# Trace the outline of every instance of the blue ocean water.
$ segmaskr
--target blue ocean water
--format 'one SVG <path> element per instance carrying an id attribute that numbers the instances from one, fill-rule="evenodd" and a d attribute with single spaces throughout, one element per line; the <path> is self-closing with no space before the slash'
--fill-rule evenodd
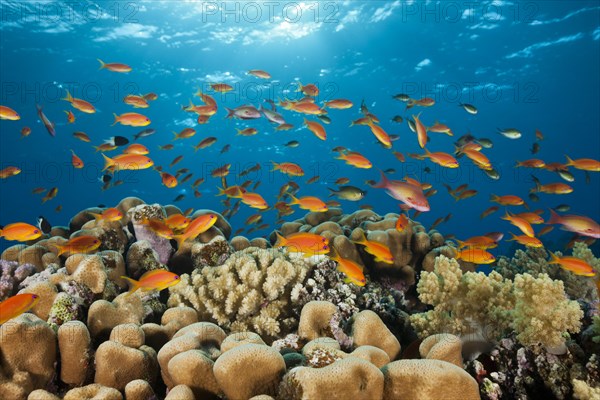
<path id="1" fill-rule="evenodd" d="M 516 228 L 499 219 L 503 209 L 481 221 L 479 214 L 490 206 L 490 194 L 522 196 L 533 209 L 547 209 L 564 203 L 571 206 L 570 212 L 600 220 L 600 174 L 572 170 L 574 192 L 567 195 L 539 194 L 540 202 L 529 201 L 532 169 L 514 169 L 515 161 L 536 157 L 549 162 L 565 163 L 565 156 L 600 159 L 600 7 L 597 1 L 477 2 L 450 1 L 230 2 L 115 1 L 99 2 L 77 1 L 63 2 L 37 1 L 30 2 L 2 1 L 0 28 L 0 104 L 18 111 L 20 121 L 0 120 L 0 168 L 19 166 L 21 174 L 0 181 L 0 225 L 21 221 L 32 223 L 42 214 L 54 225 L 67 225 L 72 215 L 85 208 L 100 205 L 113 206 L 126 196 L 137 196 L 149 203 L 174 204 L 181 208 L 225 210 L 216 194 L 221 180 L 210 176 L 210 171 L 226 163 L 232 163 L 228 184 L 240 184 L 247 179 L 262 182 L 256 190 L 273 206 L 280 187 L 291 179 L 300 184 L 299 196 L 317 196 L 325 200 L 338 177 L 349 177 L 352 184 L 368 191 L 361 202 L 341 201 L 344 212 L 352 212 L 362 205 L 371 205 L 377 213 L 399 212 L 399 203 L 380 189 L 369 188 L 365 180 L 379 180 L 379 169 L 396 169 L 387 177 L 398 180 L 407 175 L 431 184 L 439 192 L 430 198 L 431 210 L 415 218 L 426 226 L 451 213 L 452 217 L 437 229 L 462 239 L 492 231 L 516 232 Z M 113 113 L 138 112 L 150 117 L 155 134 L 137 141 L 149 147 L 152 160 L 170 173 L 185 167 L 195 174 L 189 182 L 170 189 L 162 185 L 159 174 L 152 170 L 119 172 L 112 180 L 124 180 L 124 184 L 102 191 L 102 156 L 92 148 L 113 136 L 132 137 L 144 128 L 113 125 Z M 350 99 L 355 105 L 349 110 L 330 110 L 326 141 L 321 141 L 303 126 L 304 114 L 278 109 L 294 129 L 279 132 L 265 118 L 247 121 L 226 119 L 226 109 L 248 104 L 268 106 L 265 99 L 300 99 L 296 82 L 316 84 L 321 90 L 316 103 L 338 98 Z M 408 153 L 423 153 L 406 121 L 419 112 L 426 126 L 440 120 L 451 128 L 455 137 L 430 132 L 429 151 L 453 152 L 456 139 L 467 133 L 493 140 L 493 148 L 483 150 L 502 177 L 495 182 L 463 157 L 459 169 L 451 170 L 407 157 Z M 366 126 L 348 126 L 362 115 L 358 108 L 363 100 L 388 133 L 400 136 L 392 148 L 407 156 L 403 164 L 379 144 Z M 216 98 L 219 109 L 206 125 L 196 125 L 196 116 L 181 110 L 191 100 L 198 105 L 197 87 Z M 373 163 L 373 168 L 362 171 L 333 158 L 336 145 L 359 151 Z M 306 176 L 294 179 L 272 170 L 270 161 L 300 163 Z M 125 95 L 158 93 L 148 109 L 134 109 L 122 102 Z M 436 105 L 405 110 L 406 104 L 391 97 L 402 92 L 413 98 L 432 97 Z M 478 195 L 455 203 L 442 184 L 454 187 L 467 183 Z M 92 102 L 97 112 L 85 115 L 62 99 L 68 89 L 73 96 Z M 129 64 L 134 69 L 126 75 L 99 69 L 98 59 Z M 556 230 L 544 237 L 545 243 L 561 249 L 572 235 Z M 35 104 L 41 104 L 47 117 L 56 124 L 56 137 L 50 137 L 37 115 Z M 243 204 L 239 213 L 229 219 L 235 230 L 244 227 L 245 219 L 256 212 Z M 278 227 L 274 209 L 262 213 L 270 227 L 250 235 L 265 236 Z M 32 189 L 58 187 L 58 196 L 44 204 Z M 564 182 L 556 173 L 537 169 L 532 173 L 544 183 Z M 515 141 L 497 134 L 497 128 L 518 128 L 524 135 Z M 192 138 L 173 141 L 173 132 L 192 126 L 198 133 Z M 218 138 L 216 145 L 195 152 L 191 147 L 210 135 Z M 226 94 L 211 92 L 209 83 L 229 83 L 235 90 Z M 260 172 L 239 178 L 236 174 L 258 162 L 263 166 Z M 248 69 L 267 70 L 273 77 L 267 81 L 247 74 Z M 255 127 L 260 133 L 251 137 L 236 136 L 236 128 Z M 531 155 L 537 128 L 544 134 L 539 154 Z M 71 149 L 86 163 L 82 170 L 71 167 Z M 199 187 L 202 197 L 194 197 L 191 183 L 202 176 L 207 180 Z M 471 103 L 479 109 L 478 115 L 468 114 L 458 103 Z M 75 130 L 89 134 L 92 143 L 85 143 L 73 137 Z M 73 110 L 77 121 L 68 125 L 64 110 Z M 20 130 L 28 125 L 32 135 L 21 139 Z M 296 149 L 282 146 L 293 139 L 301 143 Z M 168 165 L 179 154 L 185 157 L 175 167 Z M 160 151 L 158 145 L 175 144 L 174 150 Z M 285 221 L 303 217 L 304 211 L 298 210 Z M 390 120 L 398 114 L 405 119 L 400 125 Z M 317 174 L 321 179 L 310 185 L 305 182 Z M 219 153 L 226 144 L 232 145 L 229 152 Z M 504 243 L 496 253 L 504 252 L 510 245 Z M 184 200 L 173 202 L 179 194 L 185 194 Z M 2 240 L 2 249 L 11 244 Z"/>

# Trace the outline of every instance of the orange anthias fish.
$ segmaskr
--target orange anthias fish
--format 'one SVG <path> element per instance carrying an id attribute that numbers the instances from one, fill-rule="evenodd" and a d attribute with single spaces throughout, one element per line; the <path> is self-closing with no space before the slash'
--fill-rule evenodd
<path id="1" fill-rule="evenodd" d="M 26 312 L 32 308 L 39 300 L 39 296 L 35 294 L 26 293 L 13 296 L 0 303 L 0 325 Z"/>
<path id="2" fill-rule="evenodd" d="M 328 240 L 324 237 L 319 235 L 308 233 L 297 233 L 289 235 L 285 238 L 276 232 L 277 240 L 274 246 L 275 248 L 284 247 L 290 252 L 303 253 L 305 257 L 310 257 L 316 255 L 320 255 L 327 254 L 330 250 L 328 244 Z"/>
<path id="3" fill-rule="evenodd" d="M 426 97 L 420 99 L 414 100 L 416 99 L 410 99 L 408 100 L 406 108 L 407 110 L 415 106 L 430 107 L 434 105 L 435 104 L 435 100 L 431 98 Z"/>
<path id="4" fill-rule="evenodd" d="M 0 179 L 4 179 L 17 175 L 21 173 L 21 169 L 17 167 L 13 166 L 10 166 L 0 170 Z"/>
<path id="5" fill-rule="evenodd" d="M 596 275 L 597 271 L 594 270 L 592 266 L 585 262 L 585 261 L 575 257 L 557 257 L 554 253 L 550 253 L 551 259 L 547 264 L 556 264 L 560 265 L 563 269 L 567 270 L 577 275 L 591 277 Z"/>
<path id="6" fill-rule="evenodd" d="M 298 86 L 297 92 L 298 91 L 302 91 L 305 95 L 314 97 L 319 95 L 319 90 L 318 88 L 315 84 L 311 84 L 303 85 L 299 82 L 297 82 Z"/>
<path id="7" fill-rule="evenodd" d="M 260 194 L 251 192 L 246 192 L 242 194 L 241 201 L 245 204 L 253 208 L 260 209 L 268 209 L 268 204 Z"/>
<path id="8" fill-rule="evenodd" d="M 503 206 L 516 206 L 523 205 L 524 203 L 523 199 L 517 196 L 511 195 L 498 196 L 494 194 L 492 194 L 489 201 L 497 203 Z"/>
<path id="9" fill-rule="evenodd" d="M 113 72 L 126 73 L 131 71 L 132 69 L 131 67 L 125 64 L 119 63 L 106 63 L 99 59 L 97 59 L 100 63 L 100 68 L 98 69 L 106 69 Z"/>
<path id="10" fill-rule="evenodd" d="M 179 276 L 171 272 L 161 269 L 157 269 L 146 272 L 138 281 L 126 276 L 121 276 L 121 278 L 126 280 L 130 284 L 130 288 L 126 296 L 129 296 L 139 289 L 143 291 L 149 291 L 153 290 L 160 291 L 166 288 L 176 285 L 180 280 Z"/>
<path id="11" fill-rule="evenodd" d="M 225 195 L 226 196 L 230 198 L 237 198 L 241 199 L 243 196 L 243 194 L 247 192 L 245 188 L 241 186 L 237 185 L 236 185 L 225 188 L 218 188 L 218 192 L 217 196 Z"/>
<path id="12" fill-rule="evenodd" d="M 248 71 L 248 74 L 258 77 L 262 79 L 270 79 L 271 77 L 271 76 L 267 71 L 255 69 L 253 70 Z"/>
<path id="13" fill-rule="evenodd" d="M 490 253 L 483 249 L 473 248 L 468 248 L 458 252 L 456 258 L 464 261 L 469 262 L 476 264 L 488 264 L 492 263 L 496 260 L 494 256 Z"/>
<path id="14" fill-rule="evenodd" d="M 492 206 L 487 209 L 480 215 L 480 219 L 486 218 L 486 217 L 495 212 L 499 210 L 499 207 L 497 206 Z"/>
<path id="15" fill-rule="evenodd" d="M 56 196 L 58 192 L 58 188 L 56 187 L 52 188 L 51 188 L 42 199 L 42 204 L 46 202 L 47 201 L 51 200 L 56 197 Z"/>
<path id="16" fill-rule="evenodd" d="M 504 217 L 501 217 L 501 219 L 509 221 L 513 225 L 517 227 L 526 235 L 530 237 L 534 237 L 534 231 L 530 223 L 526 220 L 522 218 L 512 215 L 507 211 Z"/>
<path id="17" fill-rule="evenodd" d="M 396 222 L 395 227 L 398 232 L 402 232 L 407 228 L 410 226 L 410 221 L 408 217 L 404 214 L 401 214 L 398 218 Z"/>
<path id="18" fill-rule="evenodd" d="M 29 136 L 31 133 L 31 128 L 30 128 L 26 126 L 21 129 L 21 138 L 23 138 Z"/>
<path id="19" fill-rule="evenodd" d="M 273 170 L 271 171 L 275 171 L 277 170 L 281 172 L 290 176 L 304 176 L 304 172 L 302 168 L 297 164 L 289 162 L 277 163 L 272 161 L 273 165 Z"/>
<path id="20" fill-rule="evenodd" d="M 326 140 L 327 135 L 325 130 L 323 126 L 320 124 L 316 122 L 312 121 L 310 121 L 305 118 L 304 123 L 311 132 L 318 138 L 322 140 Z"/>
<path id="21" fill-rule="evenodd" d="M 20 222 L 7 225 L 0 229 L 0 237 L 4 237 L 6 240 L 13 241 L 18 241 L 23 242 L 37 239 L 42 235 L 42 231 L 39 228 L 29 224 Z"/>
<path id="22" fill-rule="evenodd" d="M 419 145 L 423 149 L 427 143 L 428 140 L 427 135 L 427 130 L 423 123 L 422 123 L 419 118 L 420 116 L 420 112 L 417 116 L 413 115 L 413 119 L 415 123 Z"/>
<path id="23" fill-rule="evenodd" d="M 369 169 L 372 167 L 372 163 L 364 156 L 357 152 L 345 151 L 344 149 L 337 158 L 336 156 L 335 159 L 343 160 L 349 165 L 353 166 L 357 168 L 365 169 Z"/>
<path id="24" fill-rule="evenodd" d="M 566 156 L 567 160 L 566 166 L 572 166 L 577 169 L 594 172 L 600 172 L 600 161 L 592 159 L 580 159 L 574 160 Z"/>
<path id="25" fill-rule="evenodd" d="M 447 136 L 452 136 L 454 135 L 452 131 L 447 125 L 440 123 L 437 120 L 432 126 L 427 128 L 428 131 L 438 133 L 443 133 L 449 135 Z"/>
<path id="26" fill-rule="evenodd" d="M 113 113 L 115 119 L 112 125 L 119 123 L 126 126 L 140 127 L 149 125 L 151 122 L 149 118 L 141 114 L 137 113 L 124 113 L 120 115 Z"/>
<path id="27" fill-rule="evenodd" d="M 166 172 L 159 172 L 161 176 L 161 178 L 162 184 L 168 188 L 173 188 L 177 186 L 178 185 L 178 181 L 176 177 Z"/>
<path id="28" fill-rule="evenodd" d="M 366 279 L 364 275 L 363 269 L 360 265 L 353 261 L 349 259 L 345 259 L 339 256 L 332 246 L 329 258 L 337 263 L 337 269 L 346 275 L 346 279 L 344 281 L 347 283 L 352 283 L 356 285 L 361 287 L 366 284 Z"/>
<path id="29" fill-rule="evenodd" d="M 64 111 L 67 115 L 67 120 L 70 124 L 75 122 L 75 116 L 72 111 L 68 110 L 69 111 Z"/>
<path id="30" fill-rule="evenodd" d="M 350 100 L 344 99 L 335 99 L 328 101 L 324 102 L 324 107 L 326 107 L 334 109 L 346 109 L 350 108 L 354 105 L 353 104 Z"/>
<path id="31" fill-rule="evenodd" d="M 515 241 L 527 247 L 531 247 L 538 248 L 543 247 L 543 243 L 537 238 L 533 237 L 530 237 L 526 235 L 520 235 L 518 236 L 511 233 L 512 237 L 511 239 L 508 239 L 508 241 Z"/>
<path id="32" fill-rule="evenodd" d="M 209 85 L 211 89 L 217 92 L 222 93 L 226 93 L 233 90 L 233 88 L 231 85 L 224 83 L 214 83 Z"/>
<path id="33" fill-rule="evenodd" d="M 547 224 L 558 224 L 562 225 L 561 229 L 579 234 L 580 235 L 600 239 L 600 224 L 589 218 L 584 216 L 572 215 L 560 215 L 550 209 L 551 218 L 548 220 Z"/>
<path id="34" fill-rule="evenodd" d="M 544 161 L 540 159 L 530 159 L 521 162 L 517 161 L 515 166 L 516 168 L 520 167 L 535 168 L 544 168 L 546 165 Z"/>
<path id="35" fill-rule="evenodd" d="M 459 245 L 459 249 L 465 247 L 469 248 L 486 249 L 491 249 L 497 247 L 498 243 L 493 239 L 486 236 L 476 236 L 468 239 L 464 241 L 456 240 Z"/>
<path id="36" fill-rule="evenodd" d="M 146 219 L 141 221 L 141 225 L 146 225 L 151 231 L 155 233 L 162 238 L 171 239 L 173 238 L 174 234 L 171 228 L 164 222 L 160 220 L 156 219 Z"/>
<path id="37" fill-rule="evenodd" d="M 320 199 L 316 197 L 312 196 L 306 196 L 301 198 L 297 198 L 290 194 L 292 200 L 289 204 L 290 206 L 295 205 L 299 205 L 300 208 L 314 212 L 324 212 L 328 210 L 327 204 Z"/>
<path id="38" fill-rule="evenodd" d="M 427 157 L 433 162 L 443 167 L 448 168 L 458 168 L 459 165 L 457 160 L 449 154 L 444 152 L 431 152 L 425 148 L 425 157 Z"/>
<path id="39" fill-rule="evenodd" d="M 146 156 L 134 154 L 124 154 L 111 158 L 107 157 L 106 155 L 102 154 L 105 160 L 105 164 L 103 170 L 111 169 L 116 171 L 123 170 L 138 170 L 150 168 L 154 165 L 152 160 Z"/>
<path id="40" fill-rule="evenodd" d="M 86 142 L 90 142 L 91 140 L 88 135 L 83 132 L 78 131 L 73 133 L 73 136 L 82 141 Z"/>
<path id="41" fill-rule="evenodd" d="M 550 194 L 568 194 L 573 192 L 573 188 L 570 185 L 560 182 L 556 183 L 553 183 L 541 185 L 536 185 L 536 187 L 531 189 L 530 192 L 538 192 Z"/>
<path id="42" fill-rule="evenodd" d="M 389 264 L 393 264 L 394 260 L 390 250 L 387 246 L 381 243 L 373 241 L 369 241 L 361 231 L 361 236 L 358 241 L 353 241 L 353 243 L 361 245 L 365 247 L 365 251 L 375 257 L 374 261 L 383 262 Z"/>
<path id="43" fill-rule="evenodd" d="M 71 150 L 72 154 L 72 158 L 71 163 L 72 161 L 72 166 L 77 169 L 80 169 L 84 167 L 84 162 L 77 156 L 73 150 Z"/>
<path id="44" fill-rule="evenodd" d="M 191 223 L 191 219 L 181 214 L 174 214 L 170 216 L 164 221 L 164 222 L 168 227 L 174 230 L 182 230 L 186 228 Z"/>
<path id="45" fill-rule="evenodd" d="M 124 103 L 132 106 L 135 108 L 148 108 L 149 106 L 146 99 L 142 96 L 131 95 L 127 95 L 123 100 Z"/>
<path id="46" fill-rule="evenodd" d="M 145 155 L 149 154 L 149 151 L 147 147 L 141 144 L 136 143 L 129 145 L 123 152 L 123 153 L 128 154 L 132 154 Z"/>
<path id="47" fill-rule="evenodd" d="M 109 208 L 105 210 L 100 214 L 94 213 L 88 213 L 94 217 L 96 221 L 101 221 L 112 222 L 121 220 L 123 216 L 123 214 L 119 209 L 115 208 Z"/>
<path id="48" fill-rule="evenodd" d="M 67 101 L 70 102 L 73 107 L 85 113 L 95 113 L 96 110 L 92 104 L 82 99 L 74 98 L 73 98 L 68 90 L 67 91 L 66 97 L 62 99 Z"/>
<path id="49" fill-rule="evenodd" d="M 182 234 L 173 236 L 173 237 L 177 242 L 180 247 L 187 240 L 193 240 L 199 235 L 205 232 L 209 229 L 215 224 L 217 220 L 217 216 L 214 214 L 206 214 L 198 217 L 191 221 Z"/>
<path id="50" fill-rule="evenodd" d="M 59 256 L 65 253 L 73 254 L 80 253 L 89 253 L 99 248 L 102 242 L 96 237 L 89 235 L 85 235 L 70 239 L 64 244 L 54 244 L 52 245 L 58 249 L 58 256 Z"/>
<path id="51" fill-rule="evenodd" d="M 381 181 L 372 186 L 375 188 L 381 188 L 386 189 L 386 193 L 393 198 L 402 202 L 418 211 L 425 212 L 430 210 L 429 204 L 421 186 L 401 181 L 387 179 L 384 173 L 380 171 L 381 177 Z"/>
<path id="52" fill-rule="evenodd" d="M 230 171 L 231 165 L 232 164 L 228 163 L 211 171 L 211 176 L 214 177 L 224 177 L 228 175 Z"/>
<path id="53" fill-rule="evenodd" d="M 196 134 L 196 130 L 188 127 L 189 128 L 185 128 L 180 132 L 178 133 L 174 131 L 173 132 L 175 136 L 173 140 L 183 139 L 192 137 Z"/>
<path id="54" fill-rule="evenodd" d="M 366 124 L 370 127 L 371 131 L 380 143 L 386 148 L 390 148 L 392 147 L 392 143 L 390 137 L 385 130 L 379 126 L 374 124 L 374 123 L 370 121 Z"/>
<path id="55" fill-rule="evenodd" d="M 9 107 L 0 105 L 0 120 L 11 120 L 13 121 L 20 120 L 20 115 L 14 110 Z"/>
<path id="56" fill-rule="evenodd" d="M 523 213 L 519 213 L 514 215 L 518 217 L 526 220 L 531 224 L 540 224 L 544 223 L 544 219 L 538 214 L 534 212 L 525 212 Z"/>
<path id="57" fill-rule="evenodd" d="M 466 155 L 469 159 L 475 163 L 475 165 L 482 169 L 487 170 L 493 169 L 492 168 L 491 163 L 488 158 L 484 154 L 474 150 L 461 150 L 462 154 Z"/>

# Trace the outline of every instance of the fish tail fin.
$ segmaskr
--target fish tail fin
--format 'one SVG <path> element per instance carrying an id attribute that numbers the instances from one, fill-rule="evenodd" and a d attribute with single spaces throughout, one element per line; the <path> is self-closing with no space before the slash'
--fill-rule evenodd
<path id="1" fill-rule="evenodd" d="M 562 223 L 562 219 L 560 215 L 556 213 L 553 209 L 549 209 L 551 215 L 550 219 L 545 223 L 548 224 L 558 224 Z"/>
<path id="2" fill-rule="evenodd" d="M 233 118 L 235 114 L 235 110 L 225 107 L 225 109 L 226 109 L 228 113 L 225 118 Z"/>
<path id="3" fill-rule="evenodd" d="M 276 231 L 276 237 L 277 239 L 275 245 L 273 246 L 277 248 L 281 247 L 285 246 L 285 245 L 287 242 L 286 238 L 279 234 L 280 233 Z"/>
<path id="4" fill-rule="evenodd" d="M 129 290 L 125 297 L 127 297 L 132 294 L 140 288 L 140 282 L 126 276 L 121 276 L 120 278 L 124 279 L 129 285 Z"/>
<path id="5" fill-rule="evenodd" d="M 550 264 L 557 264 L 560 259 L 559 258 L 556 254 L 550 251 L 549 250 L 550 260 L 547 262 Z"/>
<path id="6" fill-rule="evenodd" d="M 36 104 L 36 111 L 37 109 L 38 113 L 41 113 L 43 109 L 43 106 L 41 106 L 38 104 Z"/>
<path id="7" fill-rule="evenodd" d="M 566 159 L 567 159 L 567 163 L 564 165 L 569 166 L 573 166 L 574 164 L 574 160 L 573 160 L 567 155 L 565 155 Z"/>
<path id="8" fill-rule="evenodd" d="M 449 194 L 455 199 L 455 202 L 458 202 L 460 199 L 459 195 L 455 194 L 457 193 L 451 192 L 449 190 Z"/>
<path id="9" fill-rule="evenodd" d="M 61 100 L 65 100 L 69 102 L 72 102 L 73 98 L 70 93 L 69 90 L 67 90 L 66 97 L 61 99 Z"/>
<path id="10" fill-rule="evenodd" d="M 336 250 L 333 246 L 330 246 L 330 252 L 328 256 L 331 260 L 338 262 L 340 261 L 340 257 Z M 338 267 L 339 269 L 339 265 L 338 263 Z"/>
<path id="11" fill-rule="evenodd" d="M 497 202 L 499 200 L 499 196 L 494 194 L 491 194 L 490 197 L 490 201 L 493 202 Z"/>
<path id="12" fill-rule="evenodd" d="M 101 220 L 102 215 L 97 213 L 93 213 L 89 212 L 88 214 L 93 216 L 97 222 L 100 218 Z"/>
<path id="13" fill-rule="evenodd" d="M 431 153 L 428 149 L 424 148 L 425 153 L 425 157 L 430 157 L 431 155 Z"/>
<path id="14" fill-rule="evenodd" d="M 271 172 L 275 171 L 279 169 L 279 164 L 271 160 L 270 162 L 273 164 L 273 170 L 272 168 Z"/>
<path id="15" fill-rule="evenodd" d="M 113 160 L 102 153 L 102 155 L 104 159 L 105 163 L 104 167 L 102 171 L 104 171 L 111 167 L 115 165 L 115 164 L 114 160 Z"/>
<path id="16" fill-rule="evenodd" d="M 381 180 L 371 187 L 376 188 L 384 188 L 388 187 L 390 182 L 387 178 L 382 170 L 380 170 L 380 176 Z"/>
<path id="17" fill-rule="evenodd" d="M 179 134 L 177 132 L 173 131 L 172 131 L 174 135 L 174 139 L 172 140 L 175 140 L 179 139 Z"/>
<path id="18" fill-rule="evenodd" d="M 298 92 L 302 91 L 303 86 L 300 81 L 297 81 L 297 83 L 298 87 L 296 91 Z"/>
<path id="19" fill-rule="evenodd" d="M 113 126 L 117 124 L 120 120 L 120 117 L 115 113 L 113 113 L 114 119 L 114 121 L 112 125 L 110 126 Z"/>
<path id="20" fill-rule="evenodd" d="M 358 244 L 364 244 L 366 241 L 366 237 L 364 233 L 365 232 L 361 230 L 360 232 L 360 236 L 359 236 L 358 240 L 352 241 L 353 243 Z"/>
<path id="21" fill-rule="evenodd" d="M 3 228 L 0 228 L 0 237 L 3 237 L 4 236 L 3 232 Z"/>
<path id="22" fill-rule="evenodd" d="M 100 64 L 99 70 L 104 69 L 106 67 L 106 63 L 102 61 L 102 60 L 98 58 L 97 60 Z"/>
<path id="23" fill-rule="evenodd" d="M 292 199 L 290 203 L 288 204 L 291 205 L 295 205 L 299 204 L 299 201 L 294 195 L 290 194 L 289 195 L 291 198 Z"/>
<path id="24" fill-rule="evenodd" d="M 183 243 L 187 240 L 187 236 L 186 238 L 183 234 L 181 235 L 175 235 L 174 234 L 173 239 L 176 240 L 178 247 L 178 249 L 182 247 Z"/>
<path id="25" fill-rule="evenodd" d="M 327 197 L 333 197 L 337 192 L 336 190 L 331 188 L 326 188 L 331 192 L 330 195 Z"/>
<path id="26" fill-rule="evenodd" d="M 457 239 L 454 239 L 457 243 L 459 247 L 459 249 L 465 247 L 466 247 L 465 242 Z"/>

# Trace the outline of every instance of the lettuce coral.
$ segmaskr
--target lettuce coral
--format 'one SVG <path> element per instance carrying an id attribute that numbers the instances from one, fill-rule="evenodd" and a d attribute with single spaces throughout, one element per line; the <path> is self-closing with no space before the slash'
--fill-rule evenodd
<path id="1" fill-rule="evenodd" d="M 181 283 L 170 288 L 169 307 L 190 306 L 197 311 L 201 320 L 211 320 L 234 332 L 251 330 L 262 335 L 274 336 L 289 331 L 297 322 L 291 311 L 291 293 L 294 288 L 301 286 L 313 265 L 301 258 L 293 258 L 277 250 L 265 250 L 251 247 L 232 254 L 223 264 L 216 267 L 205 267 L 194 271 L 191 275 L 185 274 L 181 276 Z"/>
<path id="2" fill-rule="evenodd" d="M 434 306 L 433 310 L 411 315 L 410 321 L 421 337 L 444 332 L 460 335 L 475 333 L 483 334 L 486 339 L 493 340 L 497 339 L 510 330 L 514 330 L 522 344 L 527 345 L 541 344 L 549 348 L 556 348 L 564 345 L 566 332 L 576 333 L 580 330 L 583 313 L 576 301 L 568 300 L 565 294 L 563 282 L 559 280 L 555 281 L 545 274 L 541 274 L 536 277 L 529 274 L 517 274 L 512 282 L 494 271 L 487 275 L 482 273 L 462 272 L 456 260 L 438 255 L 433 272 L 422 272 L 417 289 L 421 302 Z"/>

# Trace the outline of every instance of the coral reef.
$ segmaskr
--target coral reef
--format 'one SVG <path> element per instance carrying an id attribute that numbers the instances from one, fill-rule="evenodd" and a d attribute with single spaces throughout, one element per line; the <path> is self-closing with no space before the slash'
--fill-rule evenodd
<path id="1" fill-rule="evenodd" d="M 24 264 L 20 265 L 17 261 L 8 261 L 0 258 L 0 302 L 15 294 L 16 290 L 21 282 L 36 271 L 36 267 L 31 264 Z"/>
<path id="2" fill-rule="evenodd" d="M 168 306 L 173 307 L 182 305 L 191 306 L 197 310 L 201 319 L 214 321 L 226 329 L 236 332 L 251 330 L 260 334 L 273 337 L 287 332 L 297 323 L 291 311 L 291 293 L 295 286 L 302 284 L 311 266 L 303 258 L 290 258 L 283 253 L 276 250 L 264 250 L 251 247 L 232 254 L 225 263 L 216 267 L 206 267 L 195 271 L 190 275 L 183 275 L 179 284 L 171 288 Z"/>

